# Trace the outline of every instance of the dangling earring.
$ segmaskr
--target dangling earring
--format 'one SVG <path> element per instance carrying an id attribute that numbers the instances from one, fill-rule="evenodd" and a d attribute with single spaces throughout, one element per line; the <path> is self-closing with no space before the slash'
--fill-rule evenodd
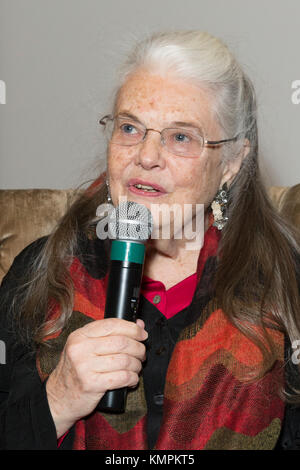
<path id="1" fill-rule="evenodd" d="M 222 187 L 217 193 L 214 199 L 211 204 L 212 212 L 213 212 L 214 220 L 213 226 L 217 226 L 218 230 L 222 230 L 229 218 L 225 215 L 228 201 L 228 190 L 227 183 L 225 183 Z"/>
<path id="2" fill-rule="evenodd" d="M 107 201 L 108 203 L 112 203 L 112 199 L 110 193 L 109 183 L 107 179 L 106 178 L 107 193 Z"/>

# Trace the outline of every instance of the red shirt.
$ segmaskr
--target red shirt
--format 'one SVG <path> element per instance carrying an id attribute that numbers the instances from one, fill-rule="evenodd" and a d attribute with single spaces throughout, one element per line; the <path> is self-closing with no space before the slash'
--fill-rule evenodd
<path id="1" fill-rule="evenodd" d="M 153 280 L 145 275 L 143 278 L 141 294 L 149 301 L 168 319 L 185 308 L 191 303 L 197 283 L 197 275 L 196 273 L 186 278 L 170 288 L 166 290 L 165 286 L 162 282 Z"/>

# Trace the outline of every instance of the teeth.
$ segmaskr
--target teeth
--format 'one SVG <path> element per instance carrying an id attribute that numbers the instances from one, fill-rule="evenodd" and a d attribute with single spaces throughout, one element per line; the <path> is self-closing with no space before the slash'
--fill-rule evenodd
<path id="1" fill-rule="evenodd" d="M 138 189 L 141 189 L 150 191 L 155 192 L 157 192 L 157 190 L 150 186 L 139 184 L 135 184 L 137 185 L 133 185 Z"/>

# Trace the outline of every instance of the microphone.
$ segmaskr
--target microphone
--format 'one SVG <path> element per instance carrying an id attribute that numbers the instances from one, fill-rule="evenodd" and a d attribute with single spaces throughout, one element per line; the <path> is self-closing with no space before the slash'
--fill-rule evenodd
<path id="1" fill-rule="evenodd" d="M 121 203 L 118 207 L 111 212 L 108 218 L 108 231 L 109 237 L 113 239 L 111 244 L 110 263 L 104 318 L 118 318 L 136 322 L 145 255 L 145 245 L 151 234 L 152 228 L 152 216 L 150 211 L 143 205 L 130 201 L 126 201 Z M 110 412 L 121 413 L 125 411 L 127 394 L 127 386 L 119 389 L 107 391 L 102 398 L 96 408 L 99 411 L 106 411 Z"/>

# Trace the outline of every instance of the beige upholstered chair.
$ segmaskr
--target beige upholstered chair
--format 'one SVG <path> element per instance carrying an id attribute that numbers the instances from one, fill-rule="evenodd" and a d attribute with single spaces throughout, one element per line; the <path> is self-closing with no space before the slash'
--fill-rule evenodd
<path id="1" fill-rule="evenodd" d="M 33 189 L 27 190 L 0 190 L 0 282 L 10 267 L 14 258 L 23 248 L 36 239 L 42 236 L 49 234 L 66 211 L 76 196 L 75 191 L 71 189 L 65 190 Z M 269 191 L 271 199 L 280 212 L 284 215 L 294 224 L 300 228 L 300 184 L 290 187 L 271 187 Z"/>
<path id="2" fill-rule="evenodd" d="M 10 267 L 15 256 L 26 246 L 36 239 L 49 234 L 66 211 L 71 204 L 76 195 L 74 190 L 27 189 L 29 190 L 0 190 L 0 282 Z"/>

